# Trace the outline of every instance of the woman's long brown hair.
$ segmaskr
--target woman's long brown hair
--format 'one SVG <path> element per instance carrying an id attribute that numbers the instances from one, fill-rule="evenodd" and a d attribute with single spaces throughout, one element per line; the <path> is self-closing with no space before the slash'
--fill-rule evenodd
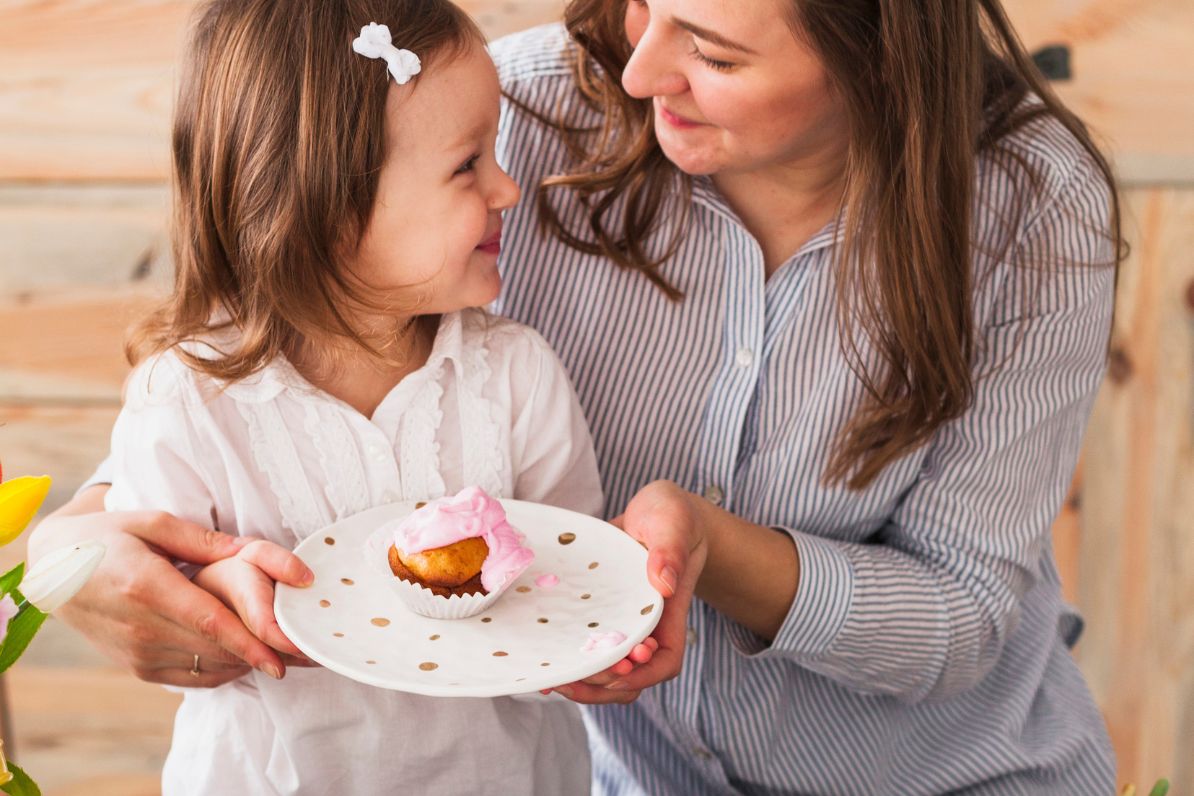
<path id="1" fill-rule="evenodd" d="M 1089 154 L 1111 188 L 1110 231 L 1117 267 L 1123 248 L 1112 170 L 1083 125 L 1044 84 L 997 0 L 793 0 L 792 29 L 819 53 L 847 110 L 850 138 L 841 214 L 844 235 L 835 260 L 843 346 L 868 395 L 838 437 L 824 478 L 859 490 L 872 482 L 887 465 L 927 442 L 938 428 L 963 414 L 974 400 L 976 336 L 972 311 L 975 284 L 972 224 L 977 154 L 996 152 L 1007 136 L 1042 115 L 1057 119 Z M 554 119 L 576 159 L 575 169 L 543 180 L 537 199 L 542 225 L 565 243 L 642 273 L 674 299 L 681 293 L 660 276 L 659 267 L 676 251 L 685 229 L 677 223 L 662 256 L 649 256 L 646 239 L 662 227 L 661 200 L 679 173 L 666 159 L 653 135 L 651 102 L 631 98 L 620 88 L 622 73 L 632 51 L 623 26 L 626 0 L 571 0 L 564 18 L 578 49 L 572 72 L 583 99 L 603 114 L 600 130 L 575 128 L 565 118 Z M 589 211 L 585 230 L 570 230 L 557 213 L 551 197 L 557 189 L 574 191 Z M 1029 195 L 1001 209 L 1005 224 L 1014 229 L 1028 209 Z M 861 330 L 880 362 L 865 368 L 857 336 Z M 1036 186 L 1030 165 L 1007 150 L 999 162 L 1015 161 Z M 1025 264 L 1046 269 L 1058 264 Z"/>
<path id="2" fill-rule="evenodd" d="M 175 270 L 174 290 L 166 303 L 134 330 L 125 348 L 131 362 L 228 328 L 236 329 L 237 345 L 214 356 L 196 356 L 179 347 L 176 352 L 191 368 L 229 383 L 251 375 L 304 339 L 333 337 L 348 340 L 384 358 L 347 320 L 346 308 L 359 307 L 386 310 L 385 298 L 371 295 L 338 266 L 338 255 L 358 241 L 370 217 L 385 153 L 385 106 L 391 81 L 385 62 L 356 55 L 350 45 L 364 24 L 388 24 L 396 46 L 412 50 L 422 58 L 424 71 L 484 40 L 465 13 L 445 0 L 214 0 L 198 12 L 183 66 L 173 119 L 172 138 L 174 204 L 171 239 Z"/>

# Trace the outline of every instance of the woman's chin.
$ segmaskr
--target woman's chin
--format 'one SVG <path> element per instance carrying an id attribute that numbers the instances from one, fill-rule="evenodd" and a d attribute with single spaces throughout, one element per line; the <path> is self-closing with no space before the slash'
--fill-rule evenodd
<path id="1" fill-rule="evenodd" d="M 661 139 L 660 144 L 662 152 L 673 165 L 682 172 L 691 176 L 702 176 L 714 174 L 720 170 L 720 163 L 710 153 L 688 147 L 670 146 Z"/>

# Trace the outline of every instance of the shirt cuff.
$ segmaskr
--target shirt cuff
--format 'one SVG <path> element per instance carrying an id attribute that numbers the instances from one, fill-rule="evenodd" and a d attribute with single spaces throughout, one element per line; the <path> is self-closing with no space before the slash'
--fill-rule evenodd
<path id="1" fill-rule="evenodd" d="M 773 526 L 775 530 L 785 533 L 791 537 L 797 549 L 800 565 L 799 581 L 793 603 L 774 640 L 770 643 L 738 623 L 730 623 L 729 639 L 742 655 L 761 657 L 810 658 L 819 656 L 827 651 L 843 627 L 851 606 L 854 583 L 854 574 L 850 560 L 839 544 L 814 535 L 780 526 Z"/>

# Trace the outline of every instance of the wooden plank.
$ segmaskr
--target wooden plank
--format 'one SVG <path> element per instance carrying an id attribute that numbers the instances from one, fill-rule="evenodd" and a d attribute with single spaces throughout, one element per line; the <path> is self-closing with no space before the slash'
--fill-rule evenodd
<path id="1" fill-rule="evenodd" d="M 148 310 L 161 295 L 159 288 L 145 286 L 11 298 L 0 297 L 0 388 L 0 405 L 19 403 L 100 404 L 115 405 L 119 400 L 121 386 L 129 368 L 121 352 L 127 328 Z"/>
<path id="2" fill-rule="evenodd" d="M 53 480 L 51 491 L 42 507 L 43 512 L 51 511 L 64 503 L 91 474 L 108 451 L 112 426 L 120 407 L 114 403 L 106 406 L 0 406 L 0 455 L 6 479 L 20 475 L 50 475 Z M 22 539 L 13 545 L 0 548 L 0 562 L 6 562 L 13 555 L 23 555 Z"/>
<path id="3" fill-rule="evenodd" d="M 6 674 L 16 722 L 16 744 L 19 764 L 37 779 L 47 796 L 55 794 L 104 794 L 123 796 L 160 793 L 160 770 L 169 746 L 173 717 L 181 696 L 111 668 L 30 667 L 20 663 Z"/>
<path id="4" fill-rule="evenodd" d="M 1074 80 L 1053 84 L 1064 101 L 1111 145 L 1121 177 L 1132 184 L 1194 182 L 1194 103 L 1187 100 L 1194 92 L 1194 4 L 1187 0 L 1004 0 L 1005 8 L 1029 50 L 1054 43 L 1070 46 Z"/>
<path id="5" fill-rule="evenodd" d="M 1194 679 L 1194 560 L 1194 374 L 1194 191 L 1157 190 L 1129 192 L 1130 234 L 1136 250 L 1122 273 L 1110 375 L 1099 398 L 1087 439 L 1080 508 L 1081 528 L 1079 604 L 1087 620 L 1087 631 L 1077 650 L 1079 661 L 1106 716 L 1119 759 L 1120 780 L 1148 783 L 1167 775 L 1180 791 L 1194 789 Z"/>
<path id="6" fill-rule="evenodd" d="M 0 271 L 0 290 L 5 295 L 70 288 L 120 285 L 147 280 L 168 284 L 170 274 L 166 236 L 169 202 L 168 189 L 164 186 L 124 187 L 91 186 L 83 187 L 39 187 L 0 185 Z"/>
<path id="7" fill-rule="evenodd" d="M 52 181 L 165 182 L 169 172 L 168 129 L 176 70 L 194 0 L 7 0 L 0 29 L 0 181 Z M 476 16 L 484 31 L 492 37 L 560 17 L 563 0 L 467 0 L 461 4 Z"/>

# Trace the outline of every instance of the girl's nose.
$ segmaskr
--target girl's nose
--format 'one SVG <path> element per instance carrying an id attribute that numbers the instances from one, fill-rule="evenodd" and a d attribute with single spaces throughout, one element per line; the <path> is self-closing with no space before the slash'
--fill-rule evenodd
<path id="1" fill-rule="evenodd" d="M 661 30 L 655 25 L 648 25 L 640 39 L 624 69 L 622 79 L 623 88 L 629 95 L 640 99 L 681 94 L 688 90 L 688 84 L 677 59 L 683 55 L 671 46 Z"/>
<path id="2" fill-rule="evenodd" d="M 516 205 L 520 198 L 521 192 L 517 183 L 502 169 L 498 167 L 493 183 L 488 192 L 488 204 L 491 210 L 499 211 L 508 209 Z"/>

